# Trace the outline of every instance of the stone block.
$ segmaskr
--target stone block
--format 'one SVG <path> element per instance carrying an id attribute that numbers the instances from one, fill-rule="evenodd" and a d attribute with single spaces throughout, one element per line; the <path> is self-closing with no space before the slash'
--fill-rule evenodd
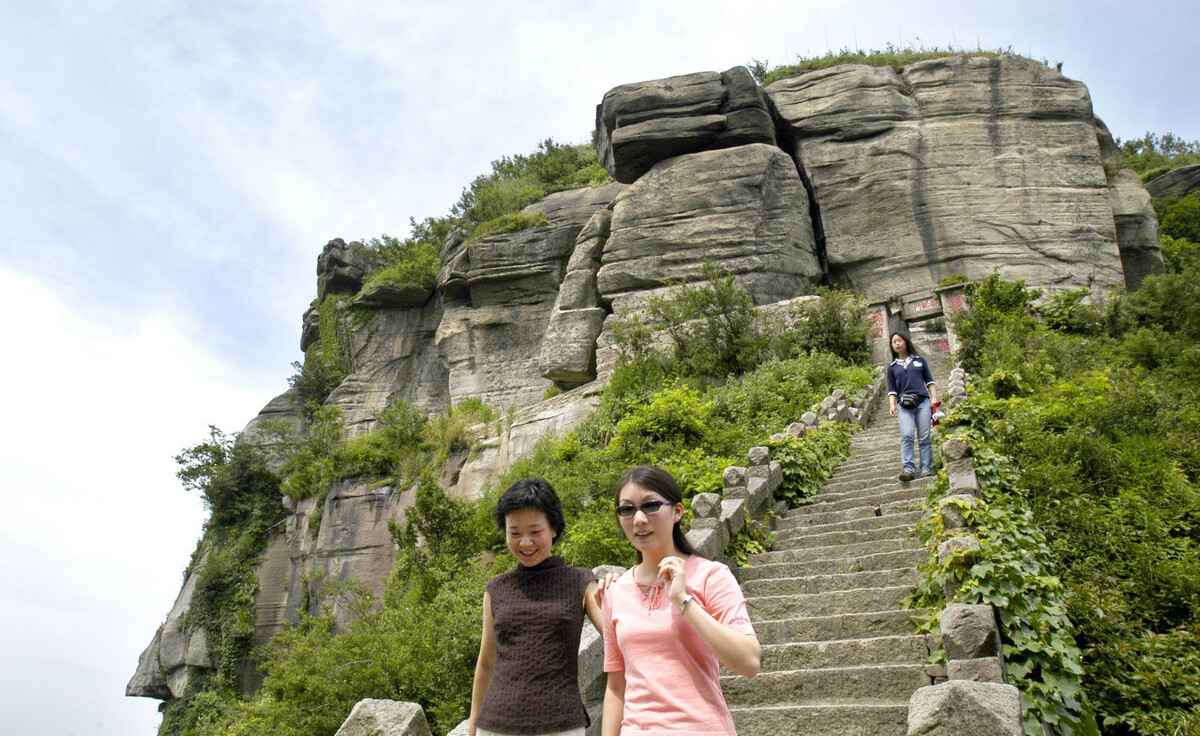
<path id="1" fill-rule="evenodd" d="M 770 488 L 772 492 L 783 482 L 783 469 L 781 463 L 777 461 L 772 461 L 769 466 L 769 478 Z"/>
<path id="2" fill-rule="evenodd" d="M 940 632 L 948 660 L 967 660 L 996 657 L 1000 655 L 1000 636 L 993 607 L 988 604 L 950 604 L 943 611 L 940 617 Z"/>
<path id="3" fill-rule="evenodd" d="M 965 466 L 959 466 L 957 470 L 948 467 L 949 483 L 950 492 L 954 494 L 979 495 L 979 487 L 976 474 L 973 465 L 969 467 Z"/>
<path id="4" fill-rule="evenodd" d="M 770 438 L 773 441 L 782 441 L 786 439 L 789 435 L 785 432 L 779 432 L 771 434 Z"/>
<path id="5" fill-rule="evenodd" d="M 721 506 L 721 498 L 718 494 L 712 493 L 698 493 L 692 499 L 692 509 L 693 513 L 696 518 L 716 517 L 719 515 Z"/>
<path id="6" fill-rule="evenodd" d="M 956 554 L 966 557 L 970 557 L 980 552 L 981 546 L 977 538 L 971 535 L 954 536 L 942 542 L 938 547 L 938 561 L 944 564 L 951 556 Z"/>
<path id="7" fill-rule="evenodd" d="M 963 504 L 970 508 L 976 506 L 979 502 L 975 496 L 967 494 L 952 494 L 944 497 L 938 501 L 939 508 L 946 530 L 956 531 L 968 528 L 961 506 Z"/>
<path id="8" fill-rule="evenodd" d="M 723 496 L 727 497 L 745 497 L 747 494 L 747 468 L 735 466 L 730 466 L 725 469 L 723 480 L 724 486 Z"/>
<path id="9" fill-rule="evenodd" d="M 806 427 L 811 428 L 816 427 L 818 418 L 816 413 L 812 411 L 804 413 L 801 418 L 801 421 Z"/>
<path id="10" fill-rule="evenodd" d="M 764 465 L 770 462 L 770 452 L 768 448 L 763 446 L 753 446 L 748 452 L 748 458 L 750 466 L 757 466 Z"/>
<path id="11" fill-rule="evenodd" d="M 747 494 L 752 508 L 757 509 L 762 504 L 765 499 L 770 497 L 772 490 L 769 477 L 758 476 L 748 479 L 747 488 Z"/>
<path id="12" fill-rule="evenodd" d="M 789 424 L 786 431 L 788 435 L 799 438 L 803 436 L 807 430 L 807 428 L 802 422 L 794 422 Z"/>
<path id="13" fill-rule="evenodd" d="M 685 536 L 696 552 L 702 556 L 711 559 L 720 559 L 723 555 L 726 544 L 725 532 L 721 527 L 716 528 L 694 528 L 689 530 Z"/>
<path id="14" fill-rule="evenodd" d="M 206 632 L 203 627 L 195 627 L 189 639 L 184 659 L 184 664 L 191 666 L 206 668 L 214 667 L 208 646 Z"/>
<path id="15" fill-rule="evenodd" d="M 843 389 L 838 388 L 833 390 L 830 395 L 830 396 L 836 400 L 841 400 L 846 395 Z"/>
<path id="16" fill-rule="evenodd" d="M 746 524 L 746 508 L 747 504 L 745 499 L 728 499 L 721 502 L 720 515 L 720 521 L 725 526 L 731 537 L 737 533 Z"/>
<path id="17" fill-rule="evenodd" d="M 359 700 L 334 736 L 431 736 L 430 728 L 420 705 L 413 703 L 376 699 Z"/>
<path id="18" fill-rule="evenodd" d="M 705 529 L 716 528 L 722 524 L 721 518 L 715 517 L 694 517 L 691 524 L 691 528 L 696 529 Z"/>
<path id="19" fill-rule="evenodd" d="M 820 403 L 821 413 L 826 414 L 837 405 L 837 400 L 831 396 L 826 396 Z"/>
<path id="20" fill-rule="evenodd" d="M 770 466 L 766 464 L 761 465 L 756 465 L 748 467 L 746 470 L 747 479 L 758 477 L 765 478 L 769 477 L 770 471 Z"/>
<path id="21" fill-rule="evenodd" d="M 908 736 L 961 736 L 966 733 L 972 736 L 1023 736 L 1019 690 L 1007 684 L 953 680 L 941 684 L 919 688 L 910 697 L 907 730 Z"/>
<path id="22" fill-rule="evenodd" d="M 973 659 L 951 660 L 947 662 L 946 669 L 948 679 L 978 682 L 987 682 L 1000 683 L 1004 682 L 1003 665 L 1000 657 L 982 657 Z"/>
<path id="23" fill-rule="evenodd" d="M 970 447 L 964 440 L 952 438 L 946 440 L 942 446 L 942 453 L 947 462 L 963 459 L 971 455 Z"/>

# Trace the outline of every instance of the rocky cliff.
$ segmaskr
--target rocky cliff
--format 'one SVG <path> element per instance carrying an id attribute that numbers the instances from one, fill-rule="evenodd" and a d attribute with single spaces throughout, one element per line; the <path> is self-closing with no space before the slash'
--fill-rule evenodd
<path id="1" fill-rule="evenodd" d="M 368 431 L 381 409 L 398 400 L 434 413 L 472 397 L 511 412 L 501 429 L 481 438 L 475 454 L 451 458 L 441 478 L 451 494 L 471 499 L 546 433 L 567 428 L 591 411 L 610 357 L 611 324 L 675 282 L 699 280 L 706 261 L 730 270 L 760 305 L 811 293 L 822 282 L 848 286 L 879 302 L 919 304 L 946 275 L 984 276 L 993 270 L 1047 288 L 1120 286 L 1161 268 L 1153 210 L 1140 180 L 1105 165 L 1106 128 L 1094 117 L 1087 86 L 1027 59 L 955 56 L 903 68 L 849 65 L 802 73 L 761 88 L 743 67 L 623 85 L 605 94 L 596 111 L 596 152 L 617 183 L 553 194 L 526 209 L 545 217 L 547 224 L 468 242 L 458 233 L 444 243 L 436 286 L 359 293 L 357 304 L 370 318 L 349 323 L 348 374 L 326 401 L 341 408 L 349 435 Z M 402 519 L 410 493 L 348 480 L 328 493 L 313 535 L 314 501 L 296 504 L 259 565 L 255 640 L 263 642 L 318 599 L 322 580 L 354 578 L 378 595 L 390 570 L 394 552 L 386 524 Z M 126 693 L 163 699 L 182 696 L 194 674 L 212 666 L 203 633 L 181 625 L 195 585 L 193 574 L 140 660 Z M 330 293 L 356 294 L 373 267 L 349 244 L 334 239 L 318 258 L 318 300 Z M 303 431 L 302 403 L 293 389 L 271 400 L 243 433 L 255 437 L 270 419 Z M 302 350 L 319 338 L 321 318 L 316 302 L 302 320 Z M 551 385 L 567 391 L 544 401 Z M 255 687 L 249 670 L 243 687 Z"/>

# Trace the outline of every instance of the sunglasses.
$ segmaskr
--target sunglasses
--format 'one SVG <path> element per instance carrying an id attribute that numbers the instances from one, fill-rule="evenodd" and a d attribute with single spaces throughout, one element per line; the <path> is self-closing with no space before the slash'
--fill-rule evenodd
<path id="1" fill-rule="evenodd" d="M 616 508 L 616 513 L 623 518 L 632 518 L 639 510 L 648 516 L 656 513 L 665 506 L 671 505 L 663 501 L 654 500 L 645 502 L 636 506 L 631 504 L 621 505 Z"/>

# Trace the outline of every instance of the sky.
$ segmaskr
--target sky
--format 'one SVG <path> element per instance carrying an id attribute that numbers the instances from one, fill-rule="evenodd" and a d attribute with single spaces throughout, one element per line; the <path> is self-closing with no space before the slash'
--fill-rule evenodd
<path id="1" fill-rule="evenodd" d="M 35 734 L 154 734 L 157 701 L 122 696 L 137 659 L 170 608 L 204 520 L 204 508 L 174 479 L 174 453 L 205 438 L 209 424 L 237 432 L 285 383 L 299 352 L 300 318 L 315 293 L 315 259 L 328 239 L 407 234 L 408 219 L 445 214 L 466 184 L 502 155 L 531 152 L 542 139 L 588 141 L 598 101 L 614 85 L 697 71 L 722 70 L 756 59 L 778 64 L 844 47 L 921 46 L 1003 48 L 1062 65 L 1064 74 L 1089 84 L 1096 112 L 1119 138 L 1169 130 L 1189 140 L 1200 139 L 1200 98 L 1192 80 L 1200 6 L 1193 2 L 1024 2 L 652 2 L 453 2 L 176 2 L 160 0 L 72 2 L 0 0 L 0 222 L 9 235 L 0 241 L 0 386 L 6 388 L 0 437 L 0 707 L 0 732 Z"/>

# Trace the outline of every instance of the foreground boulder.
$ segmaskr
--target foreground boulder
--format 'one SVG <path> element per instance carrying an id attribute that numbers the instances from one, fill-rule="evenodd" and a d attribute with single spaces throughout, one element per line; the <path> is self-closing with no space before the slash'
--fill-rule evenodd
<path id="1" fill-rule="evenodd" d="M 632 183 L 658 162 L 677 155 L 756 143 L 775 143 L 774 126 L 761 90 L 746 68 L 738 66 L 723 72 L 702 72 L 619 86 L 606 93 L 596 112 L 597 149 L 601 162 L 618 182 Z"/>
<path id="2" fill-rule="evenodd" d="M 431 732 L 421 706 L 417 704 L 390 700 L 374 699 L 365 699 L 358 702 L 334 736 L 430 736 Z"/>
<path id="3" fill-rule="evenodd" d="M 889 67 L 842 65 L 779 80 L 765 88 L 791 140 L 783 141 L 806 171 L 819 206 L 830 275 L 871 298 L 886 298 L 936 286 L 943 277 L 958 274 L 979 280 L 998 267 L 1005 278 L 1021 278 L 1034 287 L 1112 286 L 1124 283 L 1114 223 L 1087 87 L 1035 62 L 1016 58 L 957 56 L 915 63 L 898 72 Z"/>

